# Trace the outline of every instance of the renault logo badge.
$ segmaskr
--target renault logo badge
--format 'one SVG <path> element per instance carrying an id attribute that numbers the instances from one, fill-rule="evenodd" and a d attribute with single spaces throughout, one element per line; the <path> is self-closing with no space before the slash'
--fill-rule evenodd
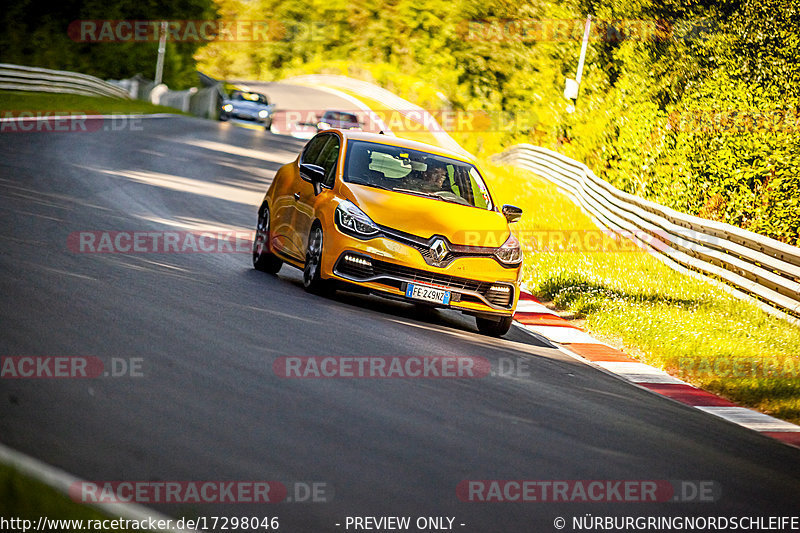
<path id="1" fill-rule="evenodd" d="M 430 248 L 430 253 L 434 260 L 438 262 L 442 262 L 448 254 L 449 249 L 445 241 L 439 238 L 437 238 L 431 243 Z"/>

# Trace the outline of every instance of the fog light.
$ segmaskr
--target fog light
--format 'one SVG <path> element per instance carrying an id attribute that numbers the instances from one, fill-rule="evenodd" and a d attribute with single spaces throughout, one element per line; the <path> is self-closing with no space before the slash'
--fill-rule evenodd
<path id="1" fill-rule="evenodd" d="M 345 261 L 354 264 L 356 264 L 368 267 L 372 266 L 371 259 L 360 256 L 350 255 L 346 255 L 344 258 Z"/>
<path id="2" fill-rule="evenodd" d="M 492 285 L 486 293 L 486 298 L 495 305 L 503 307 L 507 307 L 511 304 L 513 296 L 512 287 L 508 285 Z"/>

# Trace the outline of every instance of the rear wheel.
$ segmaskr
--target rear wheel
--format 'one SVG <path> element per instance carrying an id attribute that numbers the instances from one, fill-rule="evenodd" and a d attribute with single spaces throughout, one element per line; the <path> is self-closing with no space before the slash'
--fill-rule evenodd
<path id="1" fill-rule="evenodd" d="M 491 336 L 499 337 L 505 334 L 509 331 L 513 321 L 513 317 L 509 316 L 507 317 L 501 317 L 498 321 L 497 319 L 476 317 L 476 324 L 480 333 Z"/>
<path id="2" fill-rule="evenodd" d="M 267 206 L 263 206 L 259 213 L 258 221 L 254 239 L 252 256 L 254 268 L 260 271 L 275 274 L 279 271 L 282 265 L 282 261 L 269 251 L 268 245 L 270 230 L 270 222 L 269 209 Z"/>
<path id="3" fill-rule="evenodd" d="M 323 233 L 322 228 L 318 225 L 313 226 L 309 235 L 305 264 L 303 272 L 303 282 L 305 290 L 311 293 L 323 295 L 331 292 L 331 286 L 330 282 L 321 278 L 321 265 L 323 249 Z"/>

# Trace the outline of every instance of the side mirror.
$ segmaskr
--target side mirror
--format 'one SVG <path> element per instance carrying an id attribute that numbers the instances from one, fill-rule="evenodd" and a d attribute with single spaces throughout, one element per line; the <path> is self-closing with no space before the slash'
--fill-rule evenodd
<path id="1" fill-rule="evenodd" d="M 513 223 L 519 221 L 522 215 L 523 211 L 522 209 L 513 205 L 507 204 L 502 205 L 502 212 L 505 217 L 509 223 Z"/>
<path id="2" fill-rule="evenodd" d="M 321 167 L 317 165 L 303 163 L 300 166 L 300 177 L 305 181 L 309 182 L 313 184 L 317 184 L 322 182 L 324 178 L 325 170 Z"/>

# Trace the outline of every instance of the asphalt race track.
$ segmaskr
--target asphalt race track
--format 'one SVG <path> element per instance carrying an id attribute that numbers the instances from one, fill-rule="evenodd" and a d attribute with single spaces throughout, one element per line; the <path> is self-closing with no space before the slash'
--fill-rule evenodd
<path id="1" fill-rule="evenodd" d="M 253 230 L 257 205 L 278 167 L 294 158 L 304 140 L 189 117 L 143 119 L 136 125 L 105 122 L 97 132 L 0 133 L 0 356 L 89 356 L 140 360 L 141 375 L 84 379 L 0 379 L 0 442 L 91 481 L 274 480 L 291 488 L 297 482 L 324 484 L 327 501 L 268 504 L 160 504 L 151 506 L 171 516 L 221 515 L 278 516 L 281 531 L 344 531 L 347 516 L 454 516 L 453 529 L 466 532 L 555 531 L 554 519 L 580 516 L 775 516 L 796 514 L 800 495 L 800 451 L 638 388 L 572 359 L 516 328 L 500 341 L 478 335 L 471 318 L 441 310 L 421 317 L 414 306 L 367 296 L 339 294 L 329 300 L 304 293 L 299 272 L 285 266 L 277 278 L 252 270 L 249 253 L 78 253 L 68 245 L 71 233 L 91 231 Z M 714 502 L 665 503 L 541 502 L 460 502 L 455 490 L 460 481 L 493 480 L 712 480 L 719 491 Z M 495 374 L 479 379 L 284 379 L 273 374 L 273 362 L 280 356 L 475 356 L 490 360 Z M 525 365 L 527 372 L 498 373 L 510 363 Z M 336 105 L 326 93 L 315 108 Z"/>

